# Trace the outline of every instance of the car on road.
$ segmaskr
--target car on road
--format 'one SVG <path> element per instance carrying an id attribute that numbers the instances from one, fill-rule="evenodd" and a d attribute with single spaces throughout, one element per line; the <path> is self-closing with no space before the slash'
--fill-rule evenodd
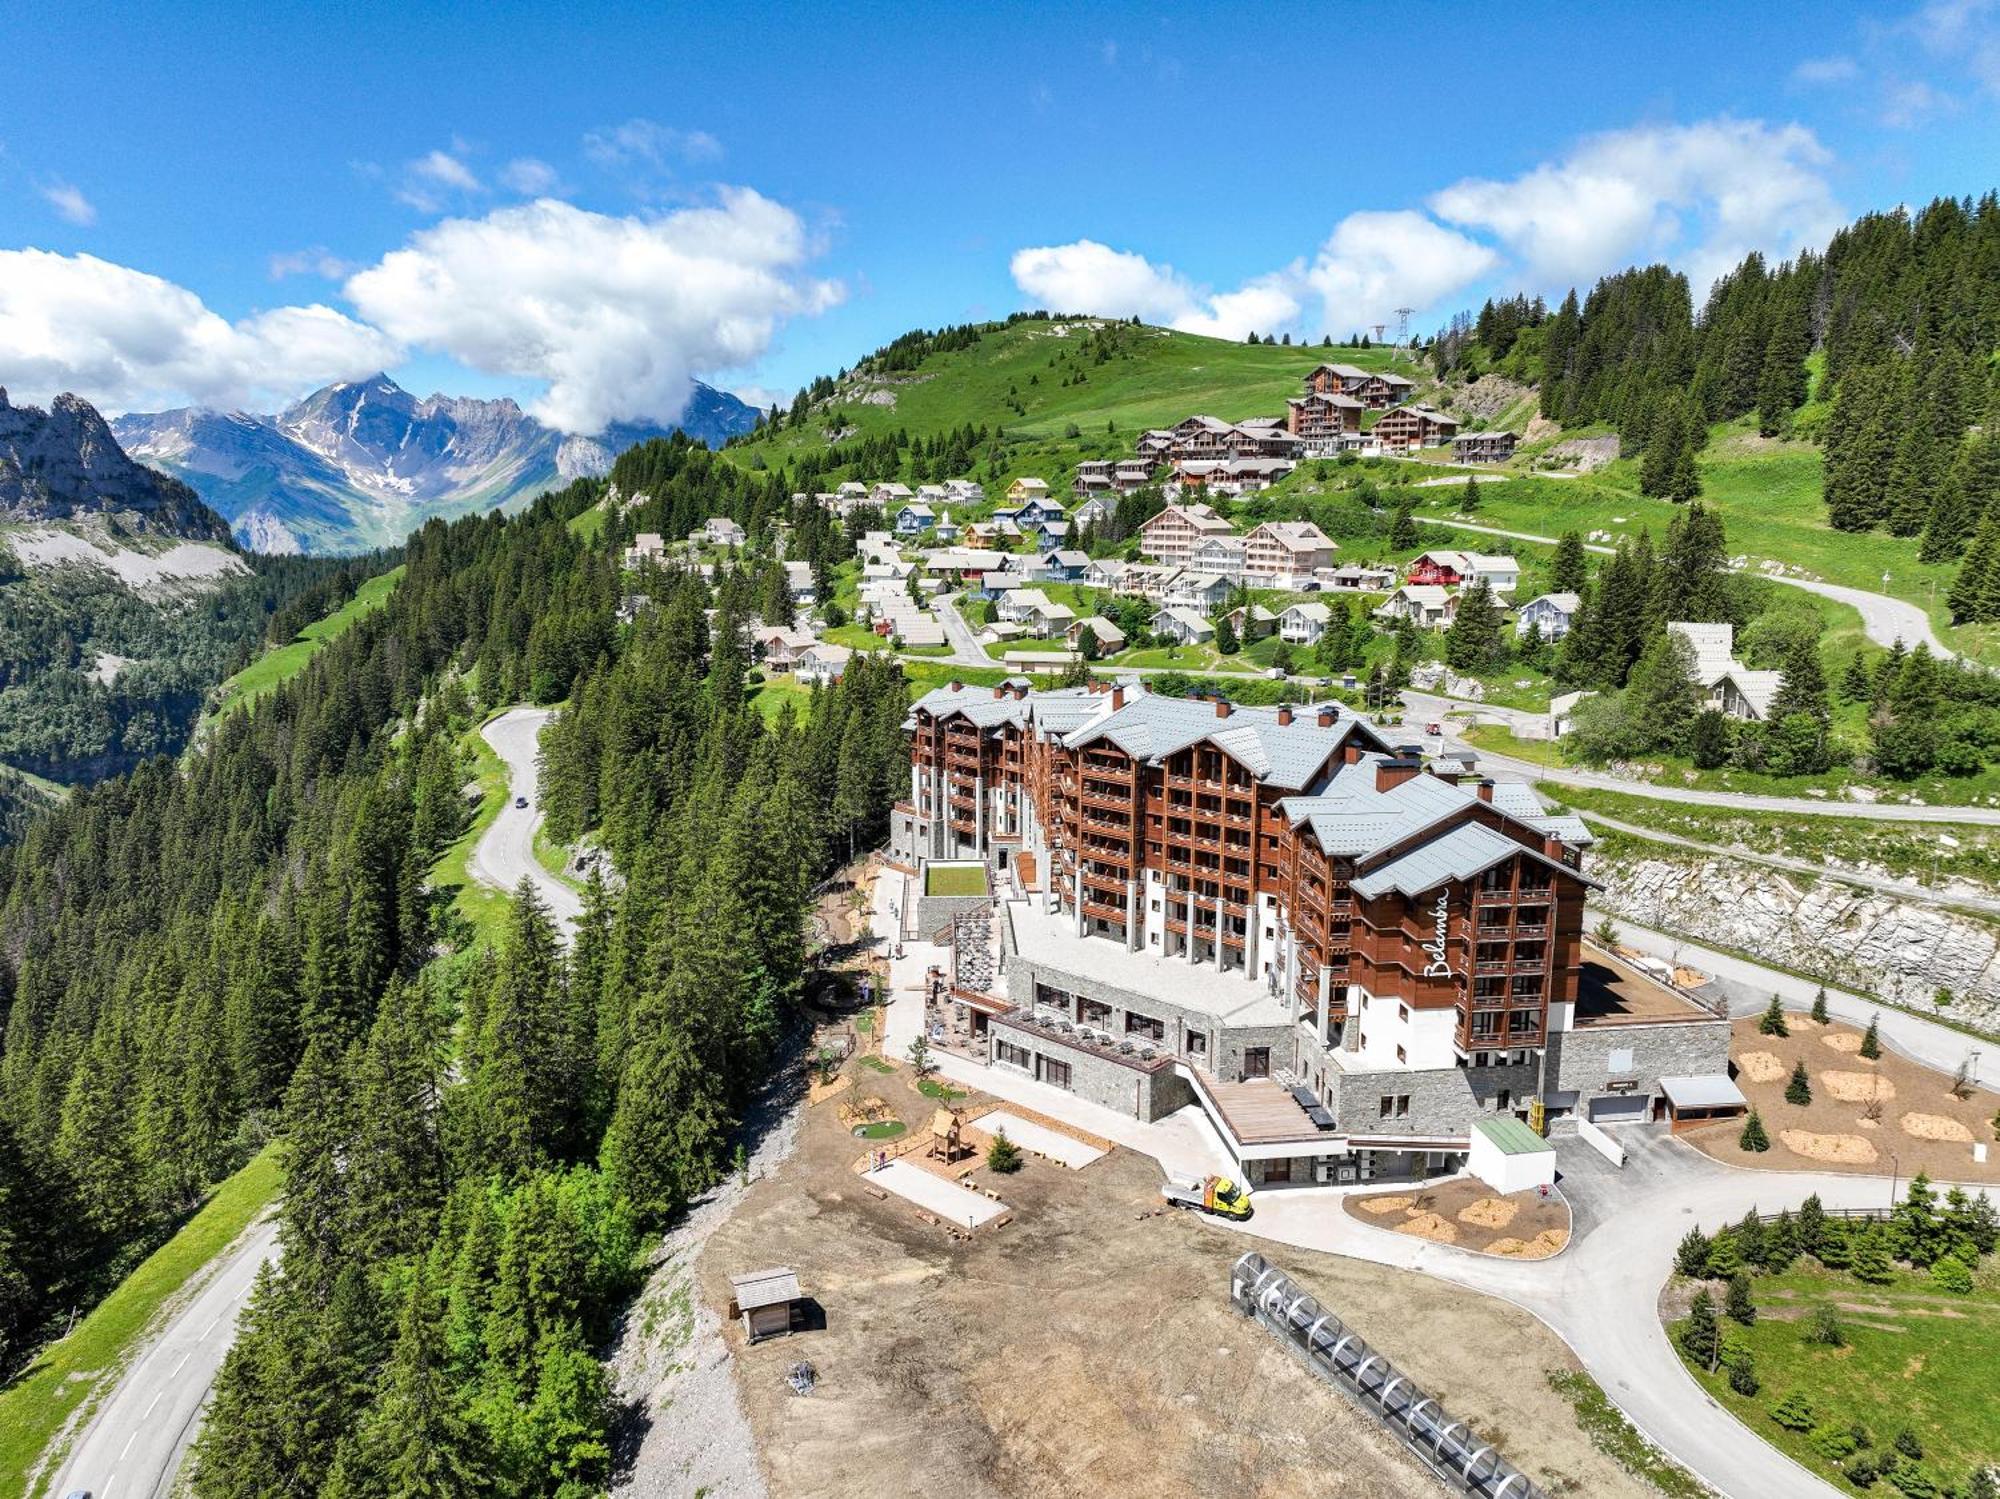
<path id="1" fill-rule="evenodd" d="M 515 796 L 514 805 L 517 809 L 525 809 L 529 806 L 528 798 L 524 796 Z"/>
<path id="2" fill-rule="evenodd" d="M 1443 733 L 1443 725 L 1439 722 L 1431 722 L 1426 725 L 1425 730 L 1426 734 L 1432 736 L 1441 736 Z"/>

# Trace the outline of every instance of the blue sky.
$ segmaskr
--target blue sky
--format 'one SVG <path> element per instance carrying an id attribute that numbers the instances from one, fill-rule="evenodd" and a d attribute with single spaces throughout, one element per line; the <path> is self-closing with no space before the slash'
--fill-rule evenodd
<path id="1" fill-rule="evenodd" d="M 0 382 L 27 400 L 72 387 L 113 410 L 192 402 L 265 406 L 382 363 L 413 389 L 515 394 L 566 429 L 671 412 L 692 378 L 783 394 L 905 330 L 1037 305 L 1120 313 L 1238 336 L 1247 328 L 1338 336 L 1413 304 L 1423 327 L 1497 289 L 1559 290 L 1636 260 L 1668 257 L 1701 282 L 1752 246 L 1783 256 L 1863 210 L 2000 186 L 2000 0 L 1889 7 L 1285 6 L 1218 11 L 1137 6 L 459 7 L 28 4 L 10 12 L 9 87 L 0 106 Z"/>

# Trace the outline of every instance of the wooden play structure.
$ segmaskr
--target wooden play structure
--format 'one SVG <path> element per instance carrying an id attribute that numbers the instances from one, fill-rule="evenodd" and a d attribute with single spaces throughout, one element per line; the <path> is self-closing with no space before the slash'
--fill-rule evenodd
<path id="1" fill-rule="evenodd" d="M 971 1154 L 971 1146 L 964 1140 L 965 1126 L 961 1110 L 939 1106 L 934 1112 L 930 1124 L 930 1142 L 927 1152 L 927 1158 L 940 1160 L 948 1166 Z"/>

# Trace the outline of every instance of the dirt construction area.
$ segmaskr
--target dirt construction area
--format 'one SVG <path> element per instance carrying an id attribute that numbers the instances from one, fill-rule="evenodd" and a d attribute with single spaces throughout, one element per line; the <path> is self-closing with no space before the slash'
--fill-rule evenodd
<path id="1" fill-rule="evenodd" d="M 1472 1251 L 1520 1259 L 1546 1258 L 1559 1252 L 1568 1242 L 1570 1219 L 1568 1204 L 1558 1195 L 1543 1196 L 1533 1190 L 1502 1196 L 1478 1179 L 1462 1177 L 1439 1181 L 1419 1183 L 1381 1193 L 1348 1196 L 1342 1201 L 1346 1212 L 1357 1220 L 1398 1233 L 1409 1234 Z"/>
<path id="2" fill-rule="evenodd" d="M 709 1241 L 696 1270 L 699 1295 L 726 1317 L 730 1275 L 775 1265 L 793 1268 L 813 1306 L 806 1331 L 746 1346 L 740 1323 L 726 1329 L 735 1376 L 772 1499 L 874 1499 L 886 1495 L 947 1494 L 954 1499 L 1066 1499 L 1079 1493 L 1286 1499 L 1302 1494 L 1427 1499 L 1440 1490 L 1389 1434 L 1294 1361 L 1268 1332 L 1230 1310 L 1227 1270 L 1244 1248 L 1259 1247 L 1556 1495 L 1637 1497 L 1653 1492 L 1596 1451 L 1545 1374 L 1576 1366 L 1557 1338 L 1519 1309 L 1414 1274 L 1267 1244 L 1160 1203 L 1156 1163 L 1121 1148 L 1077 1170 L 1040 1158 L 1004 1178 L 969 1160 L 972 1190 L 996 1190 L 1010 1207 L 1005 1219 L 953 1238 L 902 1197 L 876 1194 L 853 1167 L 862 1148 L 830 1101 L 808 1110 L 794 1155 L 756 1183 Z M 867 1076 L 867 1088 L 916 1129 L 933 1115 L 906 1068 Z M 812 1363 L 818 1380 L 809 1396 L 793 1395 L 785 1375 L 801 1359 Z M 969 1120 L 993 1105 L 975 1093 L 963 1110 Z"/>
<path id="3" fill-rule="evenodd" d="M 1829 1170 L 1885 1175 L 1893 1168 L 1905 1179 L 1919 1171 L 1945 1181 L 2000 1181 L 2000 1149 L 1993 1126 L 2000 1095 L 1972 1088 L 1954 1092 L 1954 1078 L 1916 1063 L 1884 1047 L 1877 1061 L 1861 1057 L 1862 1029 L 1836 1022 L 1821 1027 L 1804 1014 L 1787 1013 L 1788 1037 L 1763 1035 L 1754 1016 L 1733 1022 L 1731 1051 L 1735 1082 L 1761 1117 L 1772 1147 L 1757 1154 L 1740 1149 L 1741 1120 L 1724 1121 L 1690 1130 L 1682 1137 L 1716 1159 L 1733 1165 L 1782 1170 Z M 1803 1106 L 1786 1102 L 1785 1093 L 1796 1064 L 1804 1061 L 1812 1100 Z M 1986 1161 L 1975 1160 L 1974 1145 L 1986 1144 Z"/>

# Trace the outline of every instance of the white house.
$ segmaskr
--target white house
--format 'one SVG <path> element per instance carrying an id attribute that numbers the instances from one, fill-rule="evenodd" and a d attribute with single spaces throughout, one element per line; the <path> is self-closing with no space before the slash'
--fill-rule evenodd
<path id="1" fill-rule="evenodd" d="M 794 664 L 794 677 L 803 684 L 831 684 L 841 678 L 855 653 L 851 648 L 828 642 L 818 642 L 799 653 Z"/>
<path id="2" fill-rule="evenodd" d="M 1240 641 L 1247 643 L 1262 639 L 1275 632 L 1278 617 L 1274 612 L 1259 603 L 1240 606 L 1230 611 L 1225 617 Z"/>
<path id="3" fill-rule="evenodd" d="M 1169 605 L 1211 611 L 1225 601 L 1233 590 L 1234 585 L 1227 578 L 1186 572 L 1176 577 L 1167 587 L 1164 596 Z"/>
<path id="4" fill-rule="evenodd" d="M 870 492 L 870 497 L 873 502 L 887 512 L 892 511 L 901 504 L 913 498 L 913 492 L 908 486 L 896 481 L 878 482 Z"/>
<path id="5" fill-rule="evenodd" d="M 702 541 L 714 546 L 735 548 L 744 545 L 746 534 L 742 526 L 732 519 L 725 517 L 709 517 L 702 527 L 691 539 Z"/>
<path id="6" fill-rule="evenodd" d="M 1568 734 L 1573 726 L 1576 708 L 1582 700 L 1596 696 L 1596 692 L 1584 690 L 1557 695 L 1551 699 L 1549 711 L 1549 733 L 1551 738 L 1560 739 Z"/>
<path id="7" fill-rule="evenodd" d="M 1519 608 L 1516 629 L 1518 635 L 1525 635 L 1531 626 L 1539 629 L 1540 637 L 1547 641 L 1559 640 L 1569 632 L 1582 602 L 1578 593 L 1564 591 L 1540 595 Z"/>
<path id="8" fill-rule="evenodd" d="M 1442 629 L 1449 623 L 1454 609 L 1452 599 L 1446 588 L 1440 585 L 1406 584 L 1397 589 L 1375 612 L 1378 617 L 1399 621 L 1407 619 L 1421 628 Z"/>
<path id="9" fill-rule="evenodd" d="M 801 561 L 788 561 L 783 564 L 788 589 L 795 602 L 809 604 L 816 600 L 816 584 L 811 564 Z"/>
<path id="10" fill-rule="evenodd" d="M 1783 681 L 1783 673 L 1779 671 L 1747 669 L 1733 662 L 1730 667 L 1712 687 L 1710 703 L 1732 718 L 1761 722 L 1769 719 L 1774 701 Z"/>
<path id="11" fill-rule="evenodd" d="M 1184 564 L 1190 572 L 1236 581 L 1243 579 L 1245 568 L 1245 540 L 1233 535 L 1206 536 L 1195 543 Z"/>
<path id="12" fill-rule="evenodd" d="M 1244 537 L 1245 574 L 1252 586 L 1290 590 L 1311 579 L 1318 568 L 1331 566 L 1337 545 L 1310 521 L 1272 521 L 1261 524 Z"/>
<path id="13" fill-rule="evenodd" d="M 1733 627 L 1730 623 L 1670 621 L 1665 629 L 1686 641 L 1693 653 L 1692 679 L 1703 688 L 1712 688 L 1730 668 L 1740 665 L 1733 658 Z"/>
<path id="14" fill-rule="evenodd" d="M 624 555 L 626 566 L 636 566 L 646 562 L 657 563 L 664 561 L 666 549 L 663 536 L 659 533 L 637 533 L 632 544 L 626 548 Z"/>
<path id="15" fill-rule="evenodd" d="M 1124 649 L 1127 643 L 1127 636 L 1115 623 L 1101 616 L 1094 615 L 1075 620 L 1064 632 L 1065 641 L 1073 649 L 1077 647 L 1084 632 L 1088 631 L 1096 637 L 1100 654 L 1108 655 Z"/>
<path id="16" fill-rule="evenodd" d="M 1310 646 L 1315 645 L 1320 641 L 1331 619 L 1332 612 L 1328 605 L 1318 603 L 1306 603 L 1290 606 L 1279 616 L 1278 631 L 1280 638 L 1285 642 Z"/>
<path id="17" fill-rule="evenodd" d="M 1046 594 L 1035 588 L 1017 587 L 1007 592 L 998 602 L 995 610 L 997 618 L 1006 622 L 1025 625 L 1031 621 L 1041 609 L 1049 607 L 1051 603 Z"/>
<path id="18" fill-rule="evenodd" d="M 1205 643 L 1214 639 L 1215 629 L 1204 616 L 1192 609 L 1181 606 L 1160 610 L 1148 625 L 1154 635 L 1183 644 Z"/>

